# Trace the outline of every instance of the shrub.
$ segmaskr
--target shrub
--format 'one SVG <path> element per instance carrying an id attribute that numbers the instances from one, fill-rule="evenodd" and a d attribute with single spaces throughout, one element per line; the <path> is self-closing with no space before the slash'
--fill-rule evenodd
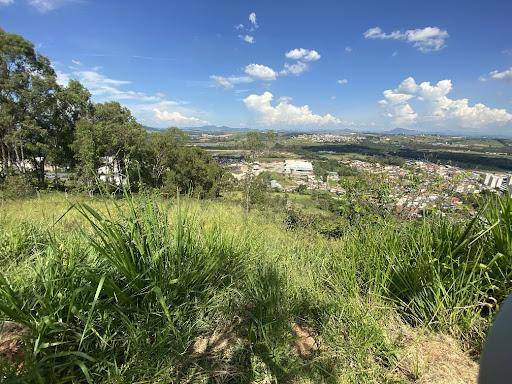
<path id="1" fill-rule="evenodd" d="M 8 175 L 5 179 L 0 185 L 0 199 L 16 199 L 29 197 L 35 195 L 36 191 L 30 180 L 27 176 L 21 175 Z"/>

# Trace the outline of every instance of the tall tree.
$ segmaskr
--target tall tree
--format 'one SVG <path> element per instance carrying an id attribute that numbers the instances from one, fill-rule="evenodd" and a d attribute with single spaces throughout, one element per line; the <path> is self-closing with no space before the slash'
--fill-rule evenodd
<path id="1" fill-rule="evenodd" d="M 0 152 L 2 168 L 1 172 L 5 175 L 14 164 L 23 172 L 26 160 L 31 162 L 41 183 L 44 183 L 44 166 L 48 151 L 48 140 L 51 135 L 55 106 L 55 95 L 59 88 L 54 71 L 48 59 L 35 51 L 32 43 L 17 35 L 8 33 L 0 28 Z"/>
<path id="2" fill-rule="evenodd" d="M 49 149 L 49 154 L 50 160 L 54 166 L 72 167 L 75 163 L 75 159 L 72 145 L 75 138 L 75 128 L 78 121 L 91 116 L 93 108 L 90 92 L 79 82 L 75 80 L 70 80 L 66 87 L 59 89 L 56 95 L 56 107 L 54 110 L 54 126 L 52 131 Z"/>
<path id="3" fill-rule="evenodd" d="M 116 102 L 108 102 L 94 105 L 92 113 L 89 117 L 84 118 L 79 121 L 76 128 L 75 140 L 73 146 L 76 158 L 79 164 L 79 171 L 82 178 L 90 188 L 93 185 L 97 176 L 97 171 L 100 166 L 110 166 L 112 175 L 115 168 L 119 168 L 124 175 L 133 174 L 143 159 L 144 147 L 147 133 L 131 114 L 130 110 Z"/>

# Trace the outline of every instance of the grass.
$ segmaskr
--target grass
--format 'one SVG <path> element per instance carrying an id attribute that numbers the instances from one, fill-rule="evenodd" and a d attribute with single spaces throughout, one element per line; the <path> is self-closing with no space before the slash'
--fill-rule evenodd
<path id="1" fill-rule="evenodd" d="M 364 382 L 404 382 L 408 379 L 397 372 L 399 348 L 389 332 L 395 320 L 453 335 L 477 355 L 493 313 L 510 290 L 512 218 L 512 201 L 508 198 L 491 200 L 483 213 L 470 223 L 454 223 L 442 218 L 415 222 L 398 222 L 391 219 L 349 226 L 340 239 L 328 239 L 307 229 L 286 230 L 282 217 L 255 211 L 247 217 L 239 207 L 220 201 L 165 201 L 152 197 L 128 197 L 122 200 L 96 199 L 68 200 L 55 194 L 39 198 L 7 203 L 0 207 L 0 259 L 4 267 L 0 276 L 0 319 L 14 321 L 29 329 L 22 368 L 7 364 L 0 368 L 0 381 L 135 383 L 227 382 L 238 383 L 269 382 L 359 383 Z M 319 346 L 305 359 L 293 350 L 298 337 L 292 332 L 292 324 L 300 324 L 308 328 Z M 195 347 L 202 339 L 210 346 L 199 353 Z"/>

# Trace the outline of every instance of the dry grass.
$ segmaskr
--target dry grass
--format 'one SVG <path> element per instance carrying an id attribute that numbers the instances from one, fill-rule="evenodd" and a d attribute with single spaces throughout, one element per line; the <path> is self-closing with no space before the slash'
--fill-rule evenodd
<path id="1" fill-rule="evenodd" d="M 390 332 L 398 349 L 396 370 L 399 376 L 404 377 L 407 381 L 419 384 L 477 384 L 478 364 L 461 348 L 461 343 L 452 337 L 441 333 L 434 333 L 425 329 L 414 329 L 407 325 L 397 323 L 390 328 Z"/>

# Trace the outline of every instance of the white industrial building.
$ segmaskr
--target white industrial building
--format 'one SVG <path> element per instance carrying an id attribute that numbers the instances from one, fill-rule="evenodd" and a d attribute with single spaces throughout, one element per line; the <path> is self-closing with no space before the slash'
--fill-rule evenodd
<path id="1" fill-rule="evenodd" d="M 311 162 L 304 160 L 285 160 L 284 171 L 287 174 L 298 176 L 308 176 L 313 174 L 313 166 Z"/>

